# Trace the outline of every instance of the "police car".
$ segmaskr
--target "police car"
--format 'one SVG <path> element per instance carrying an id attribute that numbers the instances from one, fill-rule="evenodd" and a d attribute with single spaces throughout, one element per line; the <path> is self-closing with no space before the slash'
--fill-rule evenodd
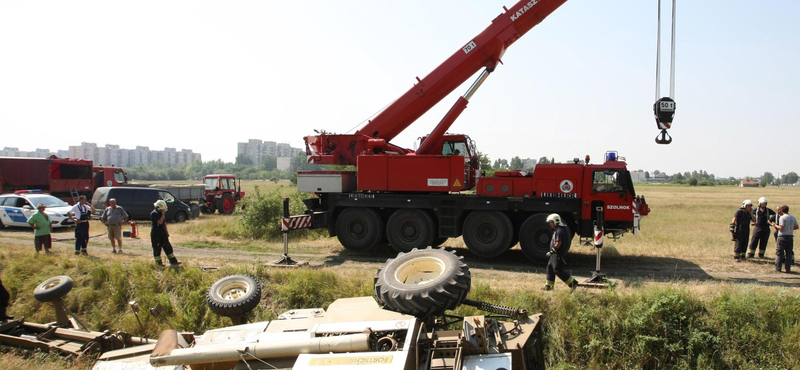
<path id="1" fill-rule="evenodd" d="M 26 190 L 16 192 L 12 194 L 4 194 L 0 195 L 0 228 L 13 226 L 26 227 L 31 227 L 27 222 L 28 218 L 36 212 L 38 203 L 43 203 L 46 207 L 45 211 L 49 216 L 53 228 L 74 226 L 74 222 L 71 221 L 67 215 L 72 206 L 58 198 L 48 194 L 45 194 L 38 190 Z"/>

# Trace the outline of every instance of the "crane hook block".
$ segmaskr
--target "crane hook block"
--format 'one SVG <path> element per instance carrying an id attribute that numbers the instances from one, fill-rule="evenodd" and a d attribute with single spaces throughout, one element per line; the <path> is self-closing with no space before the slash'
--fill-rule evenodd
<path id="1" fill-rule="evenodd" d="M 675 113 L 676 104 L 674 100 L 668 97 L 663 97 L 656 101 L 653 107 L 655 119 L 657 124 L 657 128 L 661 130 L 660 134 L 656 139 L 657 144 L 668 144 L 672 142 L 672 138 L 667 134 L 667 130 L 671 128 L 672 123 Z"/>

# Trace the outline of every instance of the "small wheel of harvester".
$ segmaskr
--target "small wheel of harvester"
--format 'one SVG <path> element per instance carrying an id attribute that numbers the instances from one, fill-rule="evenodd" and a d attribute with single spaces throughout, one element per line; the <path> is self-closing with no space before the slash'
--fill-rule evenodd
<path id="1" fill-rule="evenodd" d="M 39 284 L 34 290 L 33 294 L 35 299 L 41 302 L 49 302 L 54 301 L 63 297 L 73 288 L 74 282 L 69 276 L 62 275 L 50 278 Z"/>
<path id="2" fill-rule="evenodd" d="M 260 285 L 255 278 L 247 275 L 231 275 L 218 280 L 208 289 L 206 297 L 209 309 L 220 316 L 232 317 L 243 316 L 250 312 L 259 304 L 262 292 Z"/>

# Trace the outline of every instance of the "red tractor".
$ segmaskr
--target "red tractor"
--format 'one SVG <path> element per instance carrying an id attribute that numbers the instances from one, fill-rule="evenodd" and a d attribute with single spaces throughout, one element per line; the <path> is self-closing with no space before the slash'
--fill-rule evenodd
<path id="1" fill-rule="evenodd" d="M 237 180 L 234 175 L 226 174 L 217 174 L 213 175 L 208 175 L 204 177 L 203 181 L 206 186 L 205 195 L 205 206 L 200 208 L 203 213 L 213 213 L 217 211 L 221 214 L 231 214 L 239 201 L 242 199 L 245 193 L 241 191 L 241 186 L 237 189 Z"/>

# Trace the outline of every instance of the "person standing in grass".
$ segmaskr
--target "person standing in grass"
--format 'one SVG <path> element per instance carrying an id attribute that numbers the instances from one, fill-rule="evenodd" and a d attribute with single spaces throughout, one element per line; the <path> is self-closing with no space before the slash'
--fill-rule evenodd
<path id="1" fill-rule="evenodd" d="M 773 222 L 770 224 L 778 230 L 778 236 L 776 250 L 776 259 L 775 263 L 776 271 L 781 272 L 781 268 L 784 267 L 786 273 L 789 273 L 794 259 L 793 246 L 793 232 L 799 228 L 796 218 L 788 213 L 789 209 L 788 205 L 781 205 L 781 211 L 782 215 L 778 218 L 778 222 Z"/>
<path id="2" fill-rule="evenodd" d="M 769 225 L 769 221 L 775 217 L 775 212 L 767 207 L 767 200 L 764 196 L 758 199 L 758 207 L 755 211 L 756 220 L 754 229 L 747 256 L 747 258 L 751 258 L 755 257 L 756 248 L 758 251 L 758 257 L 764 259 L 770 232 Z"/>
<path id="3" fill-rule="evenodd" d="M 51 234 L 52 228 L 50 218 L 45 212 L 46 206 L 42 203 L 37 204 L 37 212 L 32 215 L 27 221 L 34 231 L 34 243 L 37 255 L 43 248 L 46 254 L 50 254 L 52 244 L 51 239 Z"/>
<path id="4" fill-rule="evenodd" d="M 154 210 L 150 213 L 151 225 L 151 245 L 153 250 L 153 254 L 156 264 L 162 266 L 164 265 L 161 259 L 161 253 L 162 249 L 167 256 L 171 266 L 176 266 L 181 264 L 173 254 L 173 249 L 169 241 L 169 235 L 165 218 L 165 214 L 168 208 L 168 206 L 164 200 L 158 200 L 154 205 Z"/>
<path id="5" fill-rule="evenodd" d="M 76 224 L 75 233 L 75 255 L 88 255 L 87 250 L 89 235 L 89 222 L 92 214 L 95 210 L 93 206 L 89 204 L 85 195 L 81 195 L 79 198 L 79 202 L 67 213 L 68 217 Z"/>
<path id="6" fill-rule="evenodd" d="M 755 216 L 752 212 L 752 201 L 748 199 L 744 200 L 740 209 L 735 212 L 731 225 L 734 230 L 735 241 L 734 250 L 734 261 L 739 262 L 745 260 L 748 246 L 750 230 L 750 221 L 755 222 L 756 220 Z"/>
<path id="7" fill-rule="evenodd" d="M 116 199 L 112 198 L 108 202 L 109 206 L 104 211 L 101 217 L 101 222 L 107 227 L 108 237 L 111 242 L 112 248 L 112 253 L 117 253 L 117 243 L 119 247 L 119 253 L 123 253 L 122 246 L 122 241 L 121 226 L 128 222 L 128 215 L 124 209 L 116 204 Z"/>

